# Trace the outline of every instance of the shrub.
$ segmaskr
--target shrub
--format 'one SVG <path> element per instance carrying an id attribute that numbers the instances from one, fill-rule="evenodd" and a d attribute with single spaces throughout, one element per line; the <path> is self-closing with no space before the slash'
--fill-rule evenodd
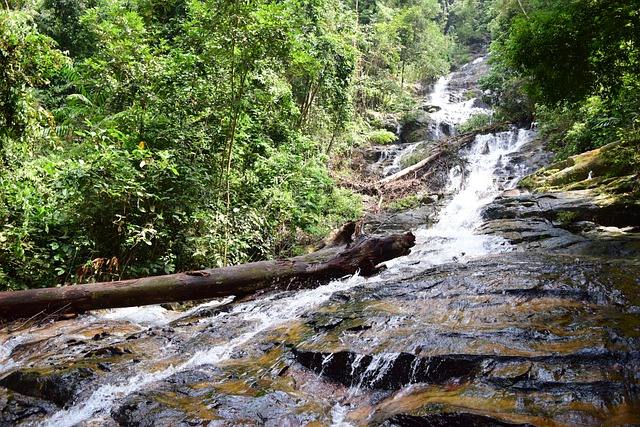
<path id="1" fill-rule="evenodd" d="M 458 125 L 458 132 L 463 133 L 472 132 L 478 130 L 491 124 L 493 118 L 491 114 L 477 114 L 472 116 L 462 124 Z"/>
<path id="2" fill-rule="evenodd" d="M 377 145 L 384 145 L 391 144 L 397 141 L 397 136 L 393 133 L 389 131 L 380 129 L 382 130 L 375 130 L 371 132 L 367 135 L 367 139 L 370 144 Z"/>

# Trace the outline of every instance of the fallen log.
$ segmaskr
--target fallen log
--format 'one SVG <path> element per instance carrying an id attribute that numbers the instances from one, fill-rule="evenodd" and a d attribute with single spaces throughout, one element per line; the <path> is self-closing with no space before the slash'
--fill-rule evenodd
<path id="1" fill-rule="evenodd" d="M 319 282 L 352 274 L 358 271 L 364 276 L 375 274 L 380 263 L 409 253 L 416 240 L 411 233 L 395 235 L 382 238 L 368 238 L 342 248 L 330 248 L 299 257 L 281 260 L 264 261 L 215 269 L 201 270 L 168 275 L 117 281 L 18 291 L 0 292 L 0 319 L 9 320 L 50 313 L 76 313 L 96 309 L 115 308 L 216 298 L 233 295 L 244 296 L 265 288 Z"/>
<path id="2" fill-rule="evenodd" d="M 398 172 L 397 173 L 384 178 L 378 181 L 378 184 L 382 186 L 405 177 L 422 169 L 430 164 L 439 158 L 446 153 L 445 148 L 438 148 L 435 153 L 419 162 Z"/>

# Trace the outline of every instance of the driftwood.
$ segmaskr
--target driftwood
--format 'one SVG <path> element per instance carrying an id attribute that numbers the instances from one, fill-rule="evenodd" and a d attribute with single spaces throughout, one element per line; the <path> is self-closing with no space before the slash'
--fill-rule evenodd
<path id="1" fill-rule="evenodd" d="M 343 248 L 329 248 L 299 257 L 282 260 L 264 261 L 228 267 L 112 282 L 107 282 L 9 292 L 0 292 L 0 319 L 8 320 L 28 317 L 39 314 L 60 313 L 76 313 L 96 309 L 124 307 L 215 298 L 233 295 L 245 296 L 262 289 L 319 282 L 352 274 L 358 271 L 363 275 L 372 275 L 378 271 L 376 266 L 385 261 L 408 254 L 416 239 L 411 233 L 401 235 L 364 239 Z"/>

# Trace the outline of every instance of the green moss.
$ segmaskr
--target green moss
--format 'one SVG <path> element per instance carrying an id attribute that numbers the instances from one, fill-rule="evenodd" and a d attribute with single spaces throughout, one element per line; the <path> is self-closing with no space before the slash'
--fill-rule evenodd
<path id="1" fill-rule="evenodd" d="M 617 142 L 554 163 L 525 178 L 520 182 L 520 186 L 533 191 L 544 192 L 579 190 L 592 190 L 597 194 L 622 196 L 632 201 L 639 199 L 640 191 L 638 184 L 638 165 L 640 165 L 640 156 L 637 152 L 637 145 L 624 142 Z"/>
<path id="2" fill-rule="evenodd" d="M 576 212 L 566 211 L 559 211 L 556 215 L 556 220 L 562 224 L 569 224 L 574 222 L 578 219 L 578 215 Z"/>

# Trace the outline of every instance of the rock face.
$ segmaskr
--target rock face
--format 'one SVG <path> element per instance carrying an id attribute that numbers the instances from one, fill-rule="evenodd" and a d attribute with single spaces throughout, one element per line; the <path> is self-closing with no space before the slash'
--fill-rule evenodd
<path id="1" fill-rule="evenodd" d="M 194 312 L 176 320 L 170 326 L 143 328 L 137 333 L 106 336 L 107 348 L 128 346 L 137 350 L 132 357 L 123 352 L 104 375 L 56 374 L 29 376 L 25 368 L 3 378 L 3 386 L 63 405 L 81 388 L 89 392 L 108 379 L 121 384 L 100 423 L 140 426 L 163 425 L 199 425 L 214 421 L 229 424 L 284 425 L 329 424 L 339 417 L 355 425 L 540 425 L 548 423 L 596 425 L 614 417 L 621 425 L 638 423 L 638 373 L 640 369 L 640 263 L 635 259 L 623 260 L 528 252 L 514 252 L 461 263 L 447 264 L 399 279 L 383 274 L 379 280 L 345 288 L 296 321 L 283 322 L 270 331 L 239 341 L 243 334 L 251 334 L 256 325 L 239 311 Z M 7 392 L 2 404 L 2 423 L 31 423 L 56 410 L 45 400 Z M 189 359 L 199 360 L 190 368 L 168 370 L 166 377 L 154 356 L 163 352 L 173 366 Z M 119 398 L 117 392 L 145 379 L 134 377 L 145 370 L 153 381 Z M 225 347 L 229 358 L 217 363 L 222 354 L 211 350 L 223 342 L 244 342 L 236 347 Z M 76 356 L 60 347 L 59 356 L 73 361 Z M 70 385 L 50 390 L 37 384 Z M 258 316 L 263 305 L 254 306 Z"/>
<path id="2" fill-rule="evenodd" d="M 585 255 L 615 257 L 634 257 L 640 255 L 640 203 L 630 192 L 638 178 L 628 170 L 622 169 L 615 170 L 606 160 L 606 154 L 616 148 L 615 144 L 608 146 L 570 158 L 541 169 L 523 180 L 521 184 L 528 189 L 508 191 L 485 207 L 482 214 L 486 222 L 478 231 L 482 233 L 498 235 L 505 238 L 525 251 L 539 250 Z M 545 152 L 534 145 L 519 155 L 519 164 L 531 164 L 539 167 L 550 159 Z M 605 171 L 617 172 L 618 176 L 608 174 L 604 176 Z"/>
<path id="3" fill-rule="evenodd" d="M 429 114 L 423 111 L 419 111 L 416 116 L 404 122 L 401 127 L 400 134 L 400 142 L 404 144 L 408 144 L 426 140 L 430 138 L 432 131 L 432 126 L 433 122 L 430 117 Z"/>

